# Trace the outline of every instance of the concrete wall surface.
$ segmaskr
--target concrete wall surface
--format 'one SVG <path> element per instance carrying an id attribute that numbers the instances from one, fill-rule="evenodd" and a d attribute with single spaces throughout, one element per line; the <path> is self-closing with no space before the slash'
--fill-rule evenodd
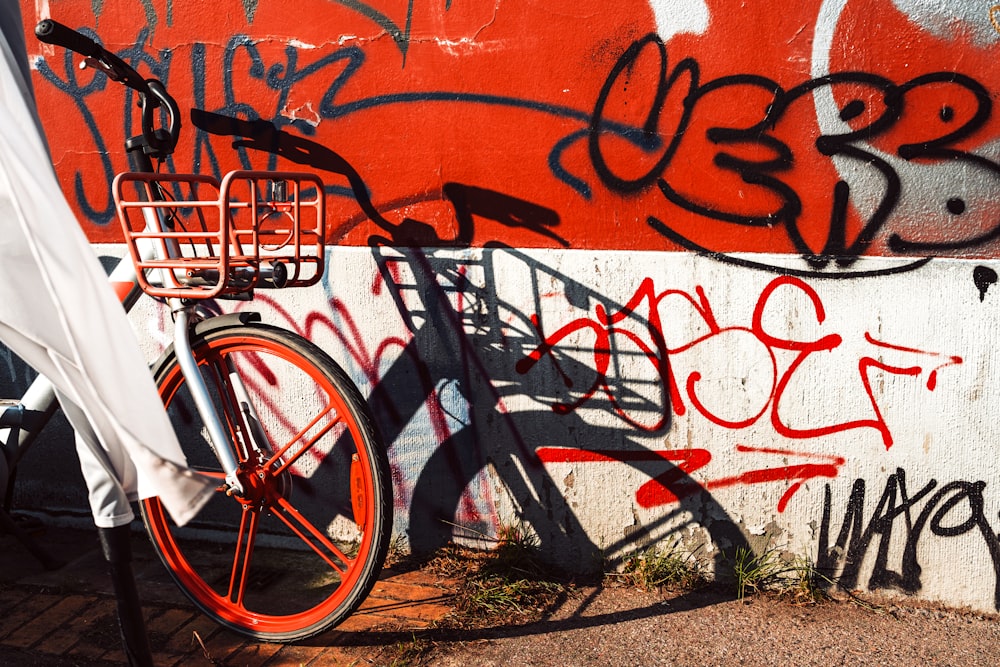
<path id="1" fill-rule="evenodd" d="M 999 370 L 991 336 L 1000 325 L 996 265 L 1000 232 L 1000 121 L 992 109 L 1000 81 L 1000 5 L 962 0 L 819 0 L 790 4 L 721 0 L 532 1 L 162 0 L 21 0 L 28 30 L 42 16 L 94 30 L 106 46 L 167 84 L 185 111 L 185 135 L 167 170 L 218 174 L 238 167 L 310 169 L 322 175 L 328 190 L 328 268 L 321 284 L 304 290 L 262 293 L 254 305 L 222 303 L 222 309 L 255 308 L 266 320 L 298 330 L 337 358 L 369 397 L 394 465 L 396 530 L 416 550 L 525 522 L 548 556 L 580 571 L 653 544 L 678 545 L 718 564 L 739 545 L 806 556 L 853 588 L 899 592 L 989 611 L 1000 610 Z M 123 253 L 107 180 L 126 167 L 119 148 L 135 106 L 116 89 L 29 37 L 39 105 L 63 188 L 99 253 Z M 132 314 L 151 356 L 168 339 L 165 314 L 148 304 Z M 51 460 L 23 483 L 38 503 L 73 504 L 40 476 L 52 474 Z M 11 361 L 8 376 L 17 384 L 25 373 Z"/>

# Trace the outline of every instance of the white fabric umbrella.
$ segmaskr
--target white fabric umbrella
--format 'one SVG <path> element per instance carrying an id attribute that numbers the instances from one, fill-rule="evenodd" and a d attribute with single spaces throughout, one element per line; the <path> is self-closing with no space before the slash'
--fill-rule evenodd
<path id="1" fill-rule="evenodd" d="M 103 528 L 126 524 L 133 518 L 128 498 L 159 496 L 176 522 L 184 524 L 215 490 L 217 482 L 187 469 L 183 455 L 130 324 L 107 281 L 107 277 L 60 190 L 36 118 L 23 48 L 18 2 L 0 2 L 0 150 L 0 340 L 53 384 L 66 414 L 78 436 L 78 449 L 96 523 Z"/>

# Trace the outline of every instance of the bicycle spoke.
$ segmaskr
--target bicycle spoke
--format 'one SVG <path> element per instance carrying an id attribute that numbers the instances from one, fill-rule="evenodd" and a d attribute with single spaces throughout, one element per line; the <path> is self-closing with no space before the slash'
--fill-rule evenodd
<path id="1" fill-rule="evenodd" d="M 244 600 L 259 518 L 259 512 L 246 510 L 242 514 L 234 555 L 227 599 L 235 605 L 242 607 Z"/>
<path id="2" fill-rule="evenodd" d="M 225 480 L 225 474 L 221 472 L 216 468 L 207 468 L 199 466 L 190 466 L 191 469 L 196 472 L 205 477 L 216 479 L 223 481 Z"/>
<path id="3" fill-rule="evenodd" d="M 271 508 L 275 516 L 284 523 L 307 545 L 321 558 L 335 570 L 342 575 L 348 570 L 354 559 L 348 558 L 329 538 L 296 510 L 287 499 L 282 498 Z M 334 559 L 340 561 L 344 567 L 337 564 Z"/>
<path id="4" fill-rule="evenodd" d="M 226 479 L 225 473 L 220 472 L 216 469 L 206 469 L 198 467 L 192 467 L 192 471 L 193 469 L 203 476 L 214 479 L 218 481 L 218 485 L 215 490 L 218 493 L 226 493 L 229 488 Z"/>
<path id="5" fill-rule="evenodd" d="M 275 475 L 281 474 L 299 459 L 305 452 L 309 450 L 336 425 L 342 421 L 340 415 L 332 405 L 320 413 L 305 427 L 294 436 L 269 459 L 266 465 L 270 467 L 280 463 L 271 473 Z M 307 434 L 326 416 L 333 412 L 336 416 L 307 439 Z M 287 458 L 284 458 L 294 444 L 306 440 L 301 447 Z"/>

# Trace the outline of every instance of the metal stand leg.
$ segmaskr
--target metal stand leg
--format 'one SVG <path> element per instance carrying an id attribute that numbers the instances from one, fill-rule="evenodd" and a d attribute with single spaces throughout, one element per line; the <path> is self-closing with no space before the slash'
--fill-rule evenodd
<path id="1" fill-rule="evenodd" d="M 129 527 L 126 525 L 113 528 L 98 528 L 103 554 L 108 564 L 117 602 L 117 610 L 123 646 L 129 665 L 135 667 L 152 667 L 153 663 L 134 577 L 131 565 L 132 558 Z"/>

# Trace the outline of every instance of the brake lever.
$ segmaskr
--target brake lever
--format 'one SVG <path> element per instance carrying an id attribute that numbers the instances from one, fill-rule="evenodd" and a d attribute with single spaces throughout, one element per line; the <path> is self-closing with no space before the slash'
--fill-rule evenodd
<path id="1" fill-rule="evenodd" d="M 97 70 L 105 74 L 110 79 L 117 82 L 121 81 L 122 77 L 114 68 L 97 58 L 87 56 L 79 63 L 79 68 L 82 70 L 89 67 Z"/>
<path id="2" fill-rule="evenodd" d="M 148 95 L 148 83 L 141 78 L 131 74 L 115 63 L 113 54 L 108 54 L 111 59 L 110 62 L 98 57 L 85 56 L 78 66 L 81 70 L 91 68 L 101 72 L 114 82 L 121 83 L 139 92 L 140 96 L 149 97 L 153 109 L 159 108 L 159 100 L 154 96 Z M 140 83 L 146 85 L 146 91 L 137 88 Z"/>

